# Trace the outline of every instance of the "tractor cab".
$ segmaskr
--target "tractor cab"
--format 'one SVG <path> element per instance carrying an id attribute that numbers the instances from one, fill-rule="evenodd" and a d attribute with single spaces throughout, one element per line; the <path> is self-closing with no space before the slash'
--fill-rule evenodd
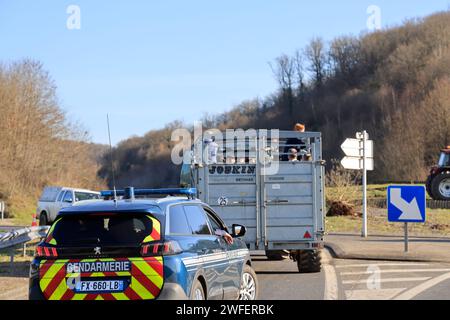
<path id="1" fill-rule="evenodd" d="M 439 160 L 437 166 L 433 166 L 430 171 L 429 175 L 426 182 L 426 188 L 428 193 L 432 199 L 437 200 L 445 200 L 450 201 L 450 146 L 445 147 L 447 148 L 441 149 Z"/>
<path id="2" fill-rule="evenodd" d="M 439 159 L 438 163 L 438 167 L 450 167 L 450 146 L 447 146 L 447 148 L 441 150 L 440 158 Z"/>

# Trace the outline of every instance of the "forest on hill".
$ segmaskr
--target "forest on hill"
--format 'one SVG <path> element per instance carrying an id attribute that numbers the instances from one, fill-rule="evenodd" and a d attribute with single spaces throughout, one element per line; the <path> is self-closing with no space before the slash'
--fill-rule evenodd
<path id="1" fill-rule="evenodd" d="M 7 214 L 27 213 L 27 219 L 31 221 L 31 215 L 35 210 L 36 200 L 45 185 L 59 185 L 90 188 L 101 188 L 105 183 L 96 175 L 99 168 L 99 154 L 103 153 L 103 147 L 89 142 L 89 138 L 85 130 L 78 124 L 70 121 L 61 107 L 56 94 L 56 87 L 52 79 L 39 62 L 27 60 L 0 65 L 0 200 L 5 201 L 7 205 Z"/>
<path id="2" fill-rule="evenodd" d="M 280 87 L 271 95 L 264 98 L 256 98 L 244 101 L 228 112 L 204 116 L 202 120 L 205 128 L 275 128 L 290 130 L 295 122 L 305 123 L 308 131 L 322 131 L 324 159 L 329 162 L 343 156 L 339 146 L 345 138 L 354 136 L 356 131 L 366 129 L 375 143 L 375 169 L 369 176 L 372 182 L 393 181 L 424 181 L 430 166 L 436 162 L 439 150 L 450 142 L 450 12 L 446 11 L 419 19 L 408 20 L 399 26 L 357 36 L 340 36 L 328 43 L 319 38 L 312 39 L 307 46 L 289 55 L 284 54 L 275 59 L 270 65 Z M 153 130 L 140 137 L 134 137 L 120 142 L 113 152 L 118 186 L 122 187 L 127 185 L 151 187 L 173 186 L 178 184 L 179 168 L 171 162 L 170 155 L 173 144 L 170 140 L 172 130 L 190 125 L 176 121 L 159 130 Z M 104 156 L 99 176 L 111 185 L 111 165 L 109 156 Z"/>

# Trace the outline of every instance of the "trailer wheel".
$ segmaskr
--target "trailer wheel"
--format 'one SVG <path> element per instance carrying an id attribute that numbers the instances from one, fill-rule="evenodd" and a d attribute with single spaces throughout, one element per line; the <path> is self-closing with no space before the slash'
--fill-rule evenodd
<path id="1" fill-rule="evenodd" d="M 278 261 L 287 258 L 288 253 L 282 250 L 265 250 L 265 254 L 268 259 L 269 260 Z"/>
<path id="2" fill-rule="evenodd" d="M 296 257 L 297 265 L 298 269 L 300 273 L 311 273 L 320 272 L 321 270 L 321 259 L 320 250 L 299 250 Z"/>
<path id="3" fill-rule="evenodd" d="M 431 185 L 431 189 L 433 197 L 433 199 L 438 200 L 450 200 L 450 173 L 446 172 L 443 172 L 432 179 Z"/>

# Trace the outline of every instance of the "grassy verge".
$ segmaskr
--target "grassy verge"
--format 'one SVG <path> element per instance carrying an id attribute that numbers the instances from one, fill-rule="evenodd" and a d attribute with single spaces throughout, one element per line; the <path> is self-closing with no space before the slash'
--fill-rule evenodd
<path id="1" fill-rule="evenodd" d="M 12 249 L 8 248 L 0 251 L 0 279 L 3 277 L 28 277 L 30 260 L 31 261 L 34 254 L 36 242 L 31 243 L 27 244 L 26 251 L 26 256 L 23 255 L 23 249 L 20 245 Z M 14 254 L 14 262 L 11 268 L 10 258 L 11 252 Z M 0 284 L 0 289 L 2 287 Z"/>
<path id="2" fill-rule="evenodd" d="M 344 188 L 330 187 L 326 187 L 326 195 L 327 199 L 337 200 L 345 192 L 345 200 L 352 202 L 357 202 L 355 203 L 361 202 L 362 196 L 362 186 L 349 186 Z M 387 187 L 391 184 L 372 184 L 367 186 L 367 195 L 368 199 L 387 199 Z M 426 195 L 427 200 L 431 199 L 427 193 Z"/>
<path id="3" fill-rule="evenodd" d="M 415 236 L 450 236 L 450 210 L 446 209 L 427 209 L 427 219 L 425 223 L 409 223 L 409 234 Z M 392 223 L 387 221 L 387 214 L 386 209 L 369 208 L 368 217 L 368 234 L 387 235 L 402 235 L 404 231 L 404 223 Z M 339 217 L 326 217 L 326 231 L 330 233 L 337 232 L 360 234 L 361 233 L 362 217 L 337 216 Z"/>
<path id="4" fill-rule="evenodd" d="M 15 225 L 30 226 L 32 222 L 32 216 L 36 211 L 37 200 L 35 197 L 27 196 L 15 196 L 10 201 L 11 205 L 7 208 L 9 212 L 12 217 L 0 221 L 0 225 Z"/>

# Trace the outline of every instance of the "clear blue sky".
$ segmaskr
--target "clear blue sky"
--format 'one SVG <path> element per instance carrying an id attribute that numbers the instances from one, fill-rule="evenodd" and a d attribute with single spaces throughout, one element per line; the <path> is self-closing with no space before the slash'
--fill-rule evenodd
<path id="1" fill-rule="evenodd" d="M 191 123 L 201 117 L 204 112 L 218 113 L 228 109 L 246 99 L 265 96 L 275 91 L 277 86 L 267 63 L 283 53 L 291 53 L 302 47 L 314 36 L 322 36 L 326 41 L 343 34 L 357 34 L 366 31 L 367 9 L 370 4 L 380 6 L 382 26 L 388 26 L 401 23 L 405 18 L 418 17 L 449 8 L 450 0 L 368 0 L 317 1 L 269 0 L 226 0 L 132 1 L 42 0 L 38 1 L 0 0 L 0 61 L 7 62 L 24 58 L 36 59 L 42 62 L 57 84 L 61 105 L 72 119 L 79 121 L 88 129 L 94 142 L 107 143 L 106 113 L 110 113 L 113 143 L 134 135 L 139 135 L 177 119 Z M 66 26 L 68 15 L 65 10 L 73 3 L 81 8 L 81 30 L 69 30 Z"/>

